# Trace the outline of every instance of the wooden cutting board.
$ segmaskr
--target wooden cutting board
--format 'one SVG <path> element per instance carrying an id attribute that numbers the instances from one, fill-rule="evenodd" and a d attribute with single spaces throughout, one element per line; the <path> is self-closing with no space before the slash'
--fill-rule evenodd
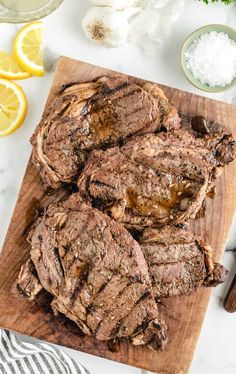
<path id="1" fill-rule="evenodd" d="M 56 199 L 50 190 L 44 191 L 34 166 L 29 161 L 18 199 L 0 258 L 0 327 L 12 330 L 57 344 L 63 345 L 95 355 L 135 366 L 163 374 L 186 374 L 191 362 L 211 293 L 211 289 L 200 289 L 191 296 L 176 297 L 164 301 L 164 305 L 160 306 L 160 313 L 165 320 L 169 328 L 170 343 L 164 352 L 156 353 L 145 347 L 135 347 L 125 341 L 121 344 L 119 352 L 113 353 L 107 349 L 106 343 L 99 342 L 92 338 L 78 336 L 78 330 L 72 322 L 59 320 L 53 316 L 48 306 L 48 302 L 43 295 L 37 303 L 32 303 L 13 299 L 10 294 L 11 287 L 18 274 L 21 265 L 28 256 L 30 248 L 26 241 L 25 234 L 34 217 L 35 210 Z M 193 224 L 193 230 L 207 240 L 214 249 L 214 259 L 218 261 L 222 256 L 236 203 L 236 161 L 225 168 L 220 178 L 217 182 L 217 193 L 214 199 L 207 199 L 207 212 L 205 218 L 197 219 Z M 236 107 L 168 87 L 162 86 L 165 93 L 170 100 L 178 109 L 180 114 L 187 118 L 199 114 L 220 123 L 227 131 L 232 132 L 236 135 Z M 53 83 L 46 106 L 46 108 L 63 84 L 89 81 L 100 75 L 107 74 L 114 74 L 114 72 L 82 62 L 62 57 L 58 64 Z"/>

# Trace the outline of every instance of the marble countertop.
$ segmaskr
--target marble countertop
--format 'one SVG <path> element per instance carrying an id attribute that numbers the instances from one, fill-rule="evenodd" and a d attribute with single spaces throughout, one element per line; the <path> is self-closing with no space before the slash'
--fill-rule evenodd
<path id="1" fill-rule="evenodd" d="M 95 46 L 89 43 L 84 36 L 80 28 L 81 19 L 88 5 L 87 0 L 65 0 L 63 4 L 56 12 L 44 19 L 45 31 L 45 44 L 53 56 L 65 55 L 123 72 L 199 94 L 202 94 L 185 80 L 180 68 L 179 59 L 180 49 L 184 39 L 195 29 L 205 24 L 214 23 L 225 23 L 236 27 L 236 7 L 228 7 L 218 4 L 206 6 L 194 0 L 187 0 L 183 13 L 173 27 L 171 35 L 160 47 L 156 57 L 148 56 L 136 45 L 128 44 L 116 49 L 107 49 Z M 229 237 L 226 251 L 223 260 L 224 265 L 229 269 L 230 274 L 226 283 L 214 289 L 190 370 L 190 374 L 236 374 L 236 345 L 235 341 L 236 321 L 235 315 L 226 313 L 222 306 L 222 301 L 235 272 L 236 266 L 236 260 L 235 251 L 229 251 L 236 247 L 236 216 Z M 20 83 L 26 92 L 29 102 L 29 108 L 26 120 L 21 128 L 8 137 L 0 139 L 0 247 L 1 248 L 14 207 L 19 189 L 30 153 L 31 147 L 28 140 L 40 119 L 47 96 L 53 77 L 53 72 L 48 72 L 44 78 L 33 78 Z M 140 370 L 71 350 L 72 349 L 62 348 L 70 355 L 83 364 L 94 374 L 141 374 Z M 12 38 L 19 26 L 14 25 L 0 24 L 0 49 L 10 49 Z M 223 94 L 203 94 L 207 96 L 227 102 L 236 103 L 236 87 Z"/>

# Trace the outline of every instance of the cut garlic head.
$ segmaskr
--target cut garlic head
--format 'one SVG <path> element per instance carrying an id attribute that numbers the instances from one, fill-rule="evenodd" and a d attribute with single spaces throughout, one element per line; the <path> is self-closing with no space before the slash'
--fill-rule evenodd
<path id="1" fill-rule="evenodd" d="M 82 27 L 88 39 L 97 44 L 98 44 L 110 47 L 116 47 L 123 44 L 127 40 L 129 29 L 127 18 L 122 11 L 117 11 L 110 7 L 93 7 L 88 10 L 83 19 L 82 23 Z"/>

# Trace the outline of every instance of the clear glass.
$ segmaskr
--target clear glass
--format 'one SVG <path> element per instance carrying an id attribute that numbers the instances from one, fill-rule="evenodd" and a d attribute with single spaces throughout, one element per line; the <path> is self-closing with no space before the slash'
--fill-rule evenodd
<path id="1" fill-rule="evenodd" d="M 19 23 L 32 21 L 40 19 L 46 16 L 55 10 L 64 0 L 0 0 L 0 23 Z"/>

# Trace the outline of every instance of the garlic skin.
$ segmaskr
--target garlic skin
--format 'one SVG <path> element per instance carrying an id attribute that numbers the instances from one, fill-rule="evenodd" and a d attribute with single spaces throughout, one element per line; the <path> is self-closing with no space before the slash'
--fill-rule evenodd
<path id="1" fill-rule="evenodd" d="M 90 1 L 93 5 L 100 6 L 107 6 L 112 7 L 115 9 L 124 9 L 130 7 L 140 6 L 140 4 L 141 0 L 90 0 Z"/>
<path id="2" fill-rule="evenodd" d="M 136 9 L 129 9 L 122 11 L 118 11 L 110 7 L 91 7 L 87 12 L 84 17 L 82 21 L 82 27 L 88 39 L 93 42 L 97 44 L 109 47 L 116 47 L 121 45 L 125 43 L 128 37 L 129 29 L 128 18 L 133 15 L 138 13 Z"/>
<path id="3" fill-rule="evenodd" d="M 133 43 L 140 45 L 145 51 L 149 55 L 155 56 L 159 51 L 162 44 L 170 37 L 172 28 L 175 22 L 182 12 L 187 0 L 142 0 L 140 4 L 142 6 L 142 10 L 136 17 L 131 20 L 130 24 L 128 40 Z"/>

